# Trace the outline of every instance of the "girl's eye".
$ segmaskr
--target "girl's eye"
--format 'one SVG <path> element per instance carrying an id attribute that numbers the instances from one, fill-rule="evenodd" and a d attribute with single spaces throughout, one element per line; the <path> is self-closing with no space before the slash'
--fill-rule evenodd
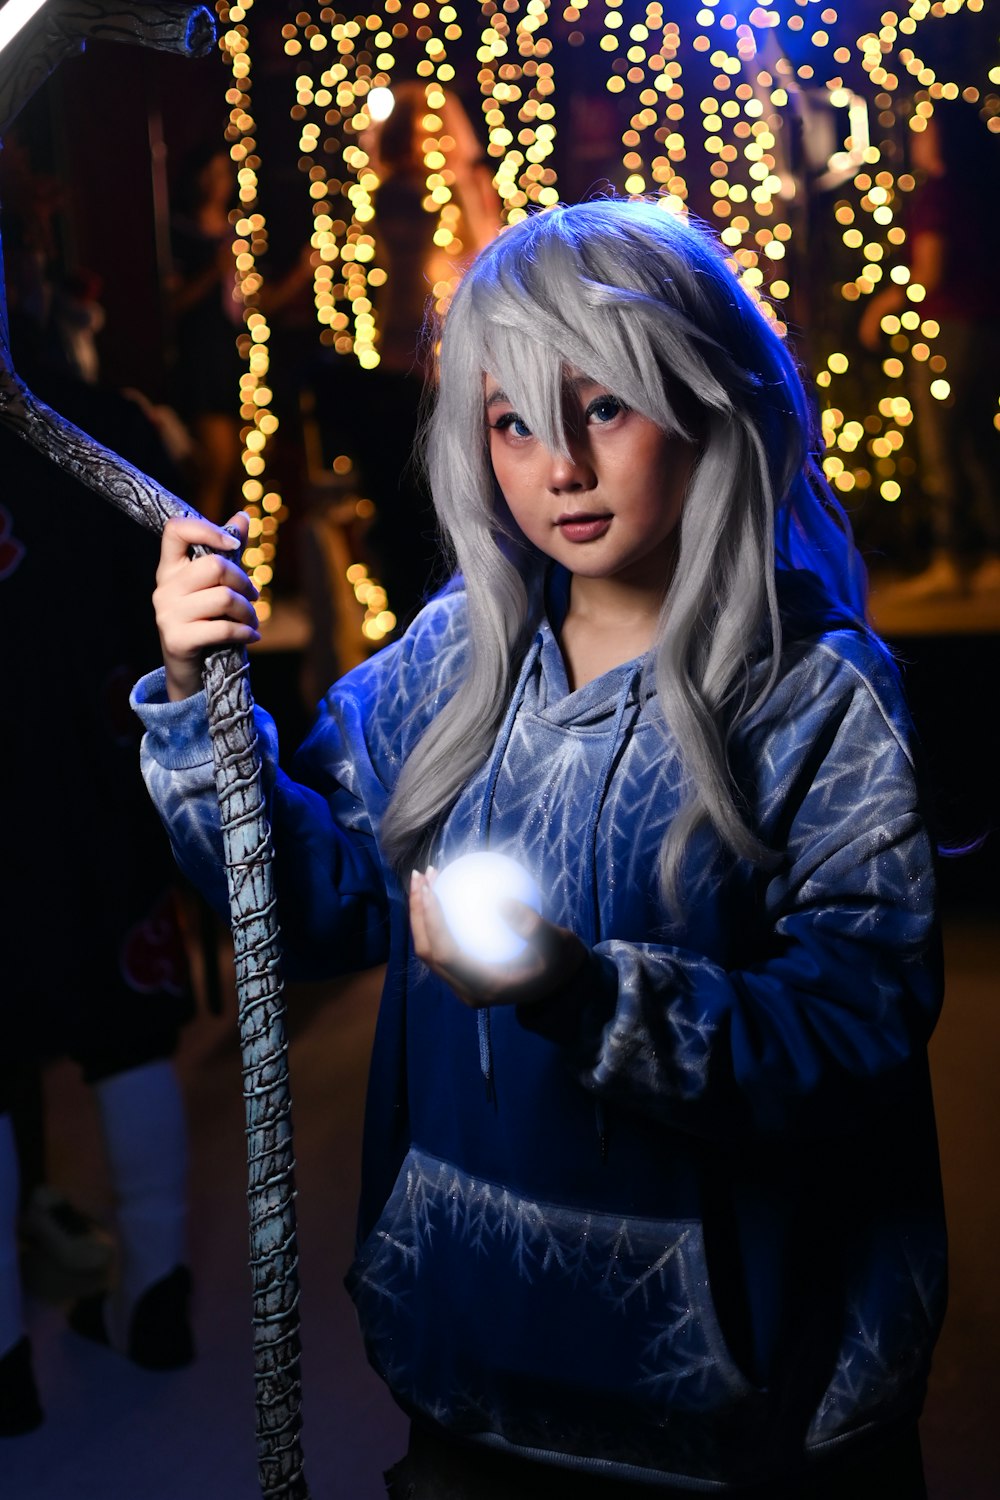
<path id="1" fill-rule="evenodd" d="M 624 403 L 620 399 L 610 395 L 604 395 L 591 402 L 586 409 L 586 417 L 588 421 L 593 420 L 599 423 L 605 424 L 612 421 L 627 409 Z"/>
<path id="2" fill-rule="evenodd" d="M 531 433 L 529 428 L 515 412 L 509 412 L 502 414 L 492 425 L 494 431 L 510 431 L 518 437 L 530 437 Z"/>

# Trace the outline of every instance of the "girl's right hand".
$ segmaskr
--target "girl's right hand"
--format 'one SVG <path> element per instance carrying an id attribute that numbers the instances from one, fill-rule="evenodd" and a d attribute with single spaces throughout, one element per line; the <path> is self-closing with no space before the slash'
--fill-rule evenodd
<path id="1" fill-rule="evenodd" d="M 153 603 L 166 673 L 167 697 L 174 702 L 193 695 L 201 689 L 203 659 L 207 651 L 229 646 L 246 646 L 261 638 L 253 603 L 260 595 L 238 561 L 247 537 L 249 519 L 242 511 L 227 524 L 239 532 L 239 537 L 201 518 L 171 518 L 164 526 Z M 211 555 L 192 557 L 189 549 L 197 543 L 215 549 Z"/>

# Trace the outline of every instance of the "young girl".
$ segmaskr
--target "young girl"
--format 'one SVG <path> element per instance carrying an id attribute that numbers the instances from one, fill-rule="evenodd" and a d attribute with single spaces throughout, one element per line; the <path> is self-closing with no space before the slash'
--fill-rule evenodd
<path id="1" fill-rule="evenodd" d="M 862 571 L 844 520 L 817 470 L 804 392 L 792 360 L 703 230 L 646 202 L 597 202 L 541 213 L 508 230 L 479 256 L 456 295 L 444 329 L 427 455 L 435 505 L 458 568 L 455 585 L 428 604 L 405 636 L 333 687 L 289 778 L 276 768 L 273 724 L 262 714 L 288 965 L 312 977 L 389 961 L 370 1081 L 357 1261 L 348 1277 L 371 1359 L 413 1421 L 411 1452 L 391 1476 L 392 1494 L 412 1496 L 623 1496 L 690 1491 L 774 1497 L 923 1496 L 916 1425 L 943 1303 L 944 1236 L 926 1045 L 941 1001 L 931 854 L 915 787 L 910 728 L 892 661 L 864 623 Z M 238 542 L 211 525 L 169 522 L 155 596 L 166 670 L 138 686 L 146 774 L 186 871 L 226 903 L 200 667 L 205 648 L 257 639 L 252 588 L 236 563 Z M 461 853 L 486 847 L 517 857 L 545 893 L 541 917 L 515 902 L 506 912 L 528 950 L 506 966 L 474 962 L 453 942 L 434 894 L 434 872 Z M 198 541 L 222 550 L 191 561 Z"/>

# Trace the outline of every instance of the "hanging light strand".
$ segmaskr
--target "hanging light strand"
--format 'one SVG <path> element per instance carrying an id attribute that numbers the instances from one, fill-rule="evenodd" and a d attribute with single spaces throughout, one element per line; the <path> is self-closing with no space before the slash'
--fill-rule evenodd
<path id="1" fill-rule="evenodd" d="M 376 325 L 371 290 L 385 283 L 385 273 L 376 263 L 373 196 L 379 180 L 365 142 L 373 122 L 369 104 L 374 89 L 389 89 L 395 58 L 390 48 L 408 29 L 389 20 L 401 10 L 401 0 L 385 0 L 384 12 L 350 16 L 324 6 L 317 21 L 305 10 L 282 29 L 286 54 L 297 57 L 308 50 L 326 64 L 317 76 L 304 72 L 295 79 L 296 101 L 290 113 L 301 126 L 299 167 L 308 179 L 313 218 L 312 246 L 318 255 L 314 273 L 314 298 L 321 342 L 344 354 L 353 353 L 364 368 L 374 368 L 379 362 Z M 331 175 L 323 157 L 339 154 L 335 175 Z"/>
<path id="2" fill-rule="evenodd" d="M 676 22 L 665 18 L 662 4 L 649 4 L 645 24 L 651 44 L 647 54 L 647 66 L 653 76 L 652 87 L 645 87 L 639 95 L 642 112 L 632 126 L 644 133 L 655 128 L 653 138 L 660 150 L 651 149 L 648 171 L 652 182 L 661 192 L 660 202 L 665 209 L 678 212 L 685 211 L 688 197 L 685 163 L 688 157 L 684 133 L 684 96 L 680 30 Z M 654 47 L 659 32 L 659 47 Z"/>
<path id="3" fill-rule="evenodd" d="M 713 216 L 726 221 L 719 235 L 731 253 L 731 261 L 744 286 L 782 335 L 787 331 L 767 293 L 770 281 L 775 281 L 775 297 L 788 295 L 788 283 L 777 274 L 777 264 L 784 259 L 792 231 L 785 217 L 775 212 L 776 198 L 788 189 L 778 171 L 777 140 L 781 127 L 780 113 L 770 91 L 776 81 L 769 70 L 758 67 L 758 37 L 754 25 L 739 22 L 736 14 L 724 9 L 718 14 L 718 0 L 712 0 L 697 13 L 696 20 L 706 30 L 694 40 L 696 50 L 709 52 L 708 63 L 715 69 L 711 92 L 700 100 L 705 150 L 712 159 L 709 169 Z M 756 8 L 751 17 L 765 32 L 774 24 L 775 13 Z M 780 75 L 792 69 L 786 59 L 779 57 L 775 68 Z M 786 100 L 783 88 L 777 96 Z"/>
<path id="4" fill-rule="evenodd" d="M 647 5 L 643 21 L 632 23 L 627 36 L 628 46 L 625 56 L 616 55 L 607 86 L 612 93 L 624 93 L 629 85 L 634 93 L 633 111 L 622 137 L 622 162 L 627 174 L 624 189 L 631 195 L 642 195 L 655 188 L 660 190 L 659 205 L 668 211 L 681 212 L 686 208 L 687 184 L 682 172 L 686 149 L 681 128 L 683 117 L 679 30 L 676 22 L 665 20 L 662 4 L 655 0 Z M 609 29 L 609 38 L 618 46 L 617 29 Z M 618 11 L 609 8 L 606 21 Z"/>
<path id="5" fill-rule="evenodd" d="M 414 15 L 425 22 L 415 33 L 424 43 L 425 57 L 417 63 L 417 75 L 424 79 L 426 112 L 422 121 L 423 134 L 421 144 L 425 176 L 424 211 L 438 219 L 432 237 L 441 258 L 432 290 L 436 314 L 441 315 L 446 311 L 459 277 L 458 260 L 465 248 L 461 240 L 461 207 L 453 192 L 456 179 L 455 170 L 449 166 L 449 155 L 457 144 L 448 134 L 444 114 L 446 107 L 446 88 L 454 81 L 455 69 L 448 57 L 448 46 L 461 40 L 462 32 L 456 8 L 446 0 L 436 0 L 435 24 L 429 24 L 432 13 L 427 3 L 414 5 Z"/>
<path id="6" fill-rule="evenodd" d="M 259 619 L 266 620 L 270 613 L 269 587 L 273 578 L 278 526 L 287 514 L 279 492 L 265 487 L 266 448 L 280 425 L 271 407 L 269 340 L 271 330 L 258 302 L 264 280 L 257 264 L 268 248 L 266 220 L 258 205 L 258 171 L 260 167 L 256 122 L 252 113 L 252 67 L 248 18 L 254 0 L 244 0 L 238 5 L 219 0 L 216 9 L 221 24 L 219 46 L 230 65 L 231 83 L 225 97 L 231 109 L 225 135 L 237 172 L 239 207 L 232 211 L 235 288 L 243 307 L 245 329 L 237 343 L 247 366 L 240 379 L 241 459 L 245 474 L 241 492 L 249 518 L 248 542 L 242 562 L 261 595 L 256 606 Z"/>
<path id="7" fill-rule="evenodd" d="M 494 177 L 494 185 L 501 200 L 504 220 L 510 223 L 512 214 L 524 206 L 517 179 L 522 160 L 508 118 L 508 107 L 520 99 L 521 70 L 519 63 L 503 61 L 510 56 L 511 25 L 507 13 L 493 0 L 483 0 L 481 8 L 486 24 L 482 31 L 477 56 L 480 65 L 478 77 L 482 99 L 482 107 L 488 135 L 487 154 L 499 162 Z"/>
<path id="8" fill-rule="evenodd" d="M 925 60 L 936 55 L 926 28 L 983 8 L 983 0 L 904 0 L 859 36 L 837 0 L 774 0 L 739 8 L 730 0 L 702 0 L 690 23 L 669 18 L 665 3 L 581 0 L 556 10 L 571 46 L 598 44 L 606 60 L 607 89 L 622 99 L 621 159 L 628 193 L 656 192 L 664 209 L 686 212 L 693 159 L 706 152 L 712 213 L 739 276 L 781 333 L 785 331 L 779 308 L 791 293 L 796 177 L 785 140 L 794 92 L 821 95 L 842 125 L 843 149 L 831 154 L 828 171 L 843 174 L 844 187 L 832 195 L 835 224 L 851 260 L 837 291 L 857 311 L 890 280 L 902 287 L 906 306 L 882 320 L 888 343 L 881 370 L 885 383 L 867 411 L 858 408 L 858 369 L 846 351 L 827 352 L 816 380 L 830 402 L 824 417 L 829 477 L 841 492 L 876 484 L 885 500 L 897 499 L 914 464 L 904 446 L 913 415 L 902 382 L 913 362 L 927 367 L 942 398 L 947 390 L 933 319 L 922 316 L 922 294 L 905 264 L 906 235 L 901 211 L 915 181 L 902 160 L 901 136 L 924 129 L 938 101 L 960 97 L 978 102 L 990 128 L 1000 130 L 1000 99 L 987 88 L 1000 83 L 995 57 L 987 80 L 947 77 Z M 411 31 L 424 48 L 416 69 L 427 90 L 424 126 L 425 210 L 436 215 L 435 244 L 454 263 L 462 253 L 460 218 L 447 157 L 442 96 L 452 79 L 466 11 L 447 0 L 385 0 L 376 16 L 299 12 L 284 32 L 303 51 L 320 46 L 307 31 L 325 22 L 336 61 L 317 81 L 302 71 L 303 120 L 313 124 L 300 143 L 314 201 L 317 312 L 323 341 L 373 363 L 378 359 L 370 290 L 380 279 L 373 228 L 375 171 L 363 141 L 367 93 L 391 74 L 396 44 Z M 477 63 L 489 155 L 507 224 L 556 201 L 554 19 L 548 0 L 480 0 Z M 872 84 L 862 100 L 847 82 L 856 58 Z M 434 289 L 439 308 L 446 305 L 454 277 L 441 276 Z M 595 34 L 580 25 L 584 12 L 600 5 Z M 326 175 L 332 142 L 340 154 L 335 177 Z M 705 74 L 700 97 L 690 97 L 691 80 Z M 324 88 L 334 96 L 321 117 Z"/>
<path id="9" fill-rule="evenodd" d="M 833 403 L 823 415 L 827 449 L 823 467 L 834 486 L 844 492 L 876 484 L 882 501 L 893 503 L 901 499 L 906 479 L 916 471 L 916 460 L 904 448 L 913 417 L 906 379 L 911 362 L 928 367 L 932 393 L 943 399 L 949 389 L 943 379 L 946 361 L 932 346 L 940 328 L 935 320 L 922 317 L 919 307 L 927 292 L 914 279 L 902 256 L 907 234 L 899 219 L 899 208 L 916 183 L 911 174 L 900 170 L 898 142 L 901 111 L 896 98 L 904 69 L 926 86 L 917 93 L 909 119 L 910 130 L 922 132 L 933 110 L 929 89 L 935 98 L 958 98 L 958 84 L 941 84 L 908 47 L 899 47 L 900 39 L 912 36 L 916 25 L 913 5 L 907 18 L 890 9 L 883 13 L 878 31 L 863 33 L 856 41 L 863 67 L 877 90 L 872 100 L 880 133 L 873 143 L 855 134 L 868 120 L 838 78 L 829 81 L 831 105 L 849 107 L 853 133 L 846 142 L 850 154 L 866 168 L 853 176 L 849 195 L 835 202 L 834 213 L 845 245 L 859 256 L 860 269 L 842 283 L 841 293 L 848 302 L 861 302 L 890 280 L 903 290 L 908 307 L 882 316 L 881 326 L 890 346 L 881 364 L 887 383 L 875 409 L 851 420 Z M 850 369 L 849 355 L 835 350 L 816 382 L 829 390 Z M 965 95 L 978 97 L 977 89 L 968 89 Z"/>
<path id="10" fill-rule="evenodd" d="M 856 258 L 857 272 L 843 281 L 840 294 L 852 304 L 872 294 L 886 276 L 892 254 L 900 252 L 906 232 L 895 222 L 898 188 L 892 168 L 897 117 L 893 96 L 900 80 L 892 70 L 890 55 L 896 39 L 896 14 L 887 10 L 877 33 L 863 33 L 854 43 L 876 92 L 872 97 L 882 138 L 871 141 L 868 107 L 851 93 L 839 72 L 825 79 L 829 106 L 844 119 L 844 149 L 831 155 L 830 168 L 850 173 L 843 195 L 834 202 L 833 214 L 845 246 Z M 829 482 L 841 493 L 867 489 L 878 481 L 883 500 L 894 501 L 902 492 L 896 476 L 898 455 L 905 441 L 904 429 L 912 419 L 909 399 L 896 384 L 903 365 L 894 356 L 882 366 L 888 383 L 874 410 L 848 412 L 858 386 L 850 354 L 838 349 L 828 353 L 824 367 L 816 373 L 817 386 L 828 393 L 829 403 L 821 414 L 826 453 L 822 465 Z M 850 49 L 836 49 L 833 60 L 841 64 L 851 57 Z M 908 275 L 903 266 L 892 271 L 894 277 Z M 838 388 L 846 382 L 844 396 L 837 397 Z"/>
<path id="11" fill-rule="evenodd" d="M 833 400 L 822 416 L 827 449 L 824 467 L 830 480 L 841 492 L 876 485 L 882 500 L 893 504 L 901 498 L 907 479 L 917 471 L 917 460 L 906 451 L 906 440 L 914 418 L 906 380 L 916 364 L 934 399 L 946 400 L 950 393 L 944 356 L 934 348 L 940 325 L 921 310 L 927 290 L 914 279 L 902 255 L 907 237 L 899 212 L 916 181 L 899 160 L 901 129 L 922 134 L 938 100 L 966 99 L 990 110 L 976 83 L 940 79 L 911 44 L 923 23 L 940 20 L 961 10 L 981 11 L 981 0 L 913 0 L 904 16 L 890 9 L 881 14 L 879 30 L 862 33 L 854 43 L 875 91 L 872 97 L 879 134 L 874 144 L 848 137 L 849 154 L 860 157 L 864 168 L 853 176 L 849 190 L 833 206 L 844 244 L 859 256 L 859 270 L 841 284 L 841 295 L 850 303 L 862 303 L 889 279 L 903 290 L 905 306 L 880 318 L 889 346 L 881 365 L 887 384 L 873 411 L 851 421 Z M 832 353 L 816 382 L 834 396 L 838 378 L 848 375 L 851 360 L 845 352 Z M 848 92 L 837 78 L 829 83 L 833 105 L 849 103 Z M 902 83 L 920 85 L 909 103 L 897 99 Z M 865 114 L 855 106 L 851 109 L 861 123 Z M 848 159 L 846 154 L 837 154 L 832 164 Z"/>
<path id="12" fill-rule="evenodd" d="M 526 209 L 551 206 L 559 200 L 555 170 L 548 163 L 553 151 L 556 136 L 554 95 L 556 87 L 551 38 L 547 33 L 550 11 L 550 0 L 528 0 L 526 11 L 517 22 L 516 37 L 526 91 L 523 95 L 518 112 L 518 143 L 523 148 L 524 162 L 518 178 L 518 188 L 526 202 L 518 207 L 517 217 L 522 217 Z"/>
<path id="13" fill-rule="evenodd" d="M 549 0 L 529 0 L 523 9 L 519 0 L 506 0 L 502 8 L 493 0 L 484 0 L 481 9 L 485 21 L 477 54 L 482 105 L 488 136 L 487 153 L 499 162 L 494 178 L 505 222 L 511 224 L 525 217 L 532 207 L 549 207 L 558 201 L 557 175 L 550 161 L 556 136 L 555 79 L 551 37 L 546 33 L 550 17 Z"/>

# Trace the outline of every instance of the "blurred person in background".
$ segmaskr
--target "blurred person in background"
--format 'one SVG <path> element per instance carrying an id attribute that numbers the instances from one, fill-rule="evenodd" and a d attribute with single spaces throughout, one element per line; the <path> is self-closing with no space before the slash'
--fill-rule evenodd
<path id="1" fill-rule="evenodd" d="M 974 105 L 963 100 L 939 100 L 922 131 L 910 133 L 911 163 L 920 180 L 911 197 L 907 229 L 910 281 L 926 289 L 922 302 L 910 303 L 905 287 L 891 282 L 870 298 L 858 328 L 863 346 L 878 352 L 885 336 L 881 320 L 914 305 L 923 321 L 933 320 L 940 330 L 928 341 L 932 355 L 945 356 L 946 370 L 932 371 L 929 361 L 911 362 L 913 404 L 922 488 L 927 501 L 932 554 L 925 570 L 893 587 L 892 597 L 904 601 L 976 591 L 1000 591 L 1000 434 L 995 426 L 1000 379 L 996 357 L 1000 331 L 1000 283 L 995 262 L 1000 237 L 1000 143 L 986 127 Z M 940 378 L 951 388 L 943 400 L 933 394 L 932 388 Z"/>
<path id="2" fill-rule="evenodd" d="M 214 143 L 194 150 L 183 159 L 174 190 L 175 211 L 171 221 L 171 269 L 165 284 L 174 337 L 174 403 L 195 439 L 195 488 L 192 501 L 203 514 L 218 521 L 237 501 L 241 476 L 240 453 L 239 379 L 245 367 L 235 343 L 243 327 L 243 307 L 236 284 L 230 211 L 236 200 L 235 170 L 228 151 Z"/>
<path id="3" fill-rule="evenodd" d="M 483 150 L 459 97 L 445 90 L 444 104 L 430 111 L 424 85 L 413 80 L 395 88 L 392 112 L 364 140 L 379 179 L 373 224 L 377 261 L 387 274 L 376 300 L 379 364 L 363 371 L 351 357 L 339 357 L 323 383 L 322 422 L 330 443 L 358 458 L 361 483 L 376 510 L 367 540 L 372 552 L 372 562 L 400 628 L 410 621 L 439 577 L 440 554 L 433 505 L 412 458 L 431 350 L 422 336 L 436 285 L 453 283 L 468 263 L 500 231 L 501 206 Z M 452 179 L 450 186 L 461 213 L 456 229 L 460 252 L 435 244 L 439 215 L 424 208 L 428 191 L 423 142 L 429 135 L 438 141 Z M 439 123 L 423 124 L 431 115 Z"/>
<path id="4" fill-rule="evenodd" d="M 4 1041 L 0 1056 L 0 1437 L 28 1432 L 43 1420 L 25 1320 L 20 1245 L 91 1288 L 70 1310 L 71 1326 L 149 1368 L 175 1368 L 193 1358 L 187 1242 L 186 1123 L 172 1058 L 193 1001 L 172 860 L 133 765 L 138 724 L 127 708 L 128 687 L 138 665 L 157 656 L 144 579 L 156 540 L 5 429 L 0 429 L 0 640 L 0 783 L 6 792 L 4 915 L 9 935 L 0 1010 Z M 6 167 L 18 189 L 4 200 L 11 335 L 19 372 L 45 402 L 171 488 L 184 486 L 142 404 L 100 384 L 94 341 L 97 283 L 86 273 L 63 273 L 57 263 L 52 218 L 60 200 L 47 179 L 32 173 L 26 154 L 15 152 Z M 116 1268 L 108 1291 L 109 1237 L 73 1204 L 73 1183 L 53 1184 L 42 1080 L 46 1063 L 66 1056 L 79 1063 L 97 1106 L 114 1204 Z M 80 587 L 84 560 L 74 540 L 85 533 L 97 559 L 86 582 L 90 628 L 67 639 L 57 624 L 51 602 Z"/>

